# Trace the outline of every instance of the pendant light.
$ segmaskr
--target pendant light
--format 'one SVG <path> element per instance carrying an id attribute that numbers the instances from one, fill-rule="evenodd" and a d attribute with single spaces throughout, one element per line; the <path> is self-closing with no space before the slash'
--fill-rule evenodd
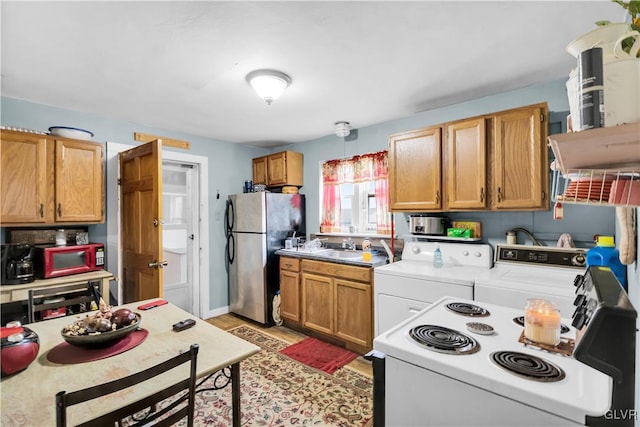
<path id="1" fill-rule="evenodd" d="M 247 82 L 251 85 L 258 95 L 269 105 L 281 95 L 291 82 L 291 78 L 287 75 L 279 71 L 268 69 L 263 69 L 250 72 L 246 77 Z"/>

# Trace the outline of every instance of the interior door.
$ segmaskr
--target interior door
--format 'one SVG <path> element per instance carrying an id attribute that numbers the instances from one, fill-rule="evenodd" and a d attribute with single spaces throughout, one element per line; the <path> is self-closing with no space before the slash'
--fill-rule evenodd
<path id="1" fill-rule="evenodd" d="M 163 277 L 162 266 L 167 263 L 162 259 L 162 161 L 161 140 L 156 140 L 120 153 L 121 233 L 123 266 L 122 270 L 123 278 L 122 282 L 124 303 L 159 297 L 163 297 Z"/>

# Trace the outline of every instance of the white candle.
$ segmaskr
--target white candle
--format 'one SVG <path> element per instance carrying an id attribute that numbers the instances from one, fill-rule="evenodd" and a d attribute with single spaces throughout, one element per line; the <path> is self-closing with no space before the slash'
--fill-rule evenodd
<path id="1" fill-rule="evenodd" d="M 525 311 L 525 337 L 530 340 L 539 343 L 555 346 L 560 342 L 561 320 L 560 312 L 556 304 L 542 300 L 530 300 Z"/>

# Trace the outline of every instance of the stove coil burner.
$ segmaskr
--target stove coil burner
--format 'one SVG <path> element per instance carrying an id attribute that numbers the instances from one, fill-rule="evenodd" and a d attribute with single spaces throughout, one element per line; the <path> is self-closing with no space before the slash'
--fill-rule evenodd
<path id="1" fill-rule="evenodd" d="M 446 308 L 458 314 L 466 316 L 475 317 L 485 317 L 490 315 L 489 311 L 483 308 L 473 304 L 458 302 L 454 302 L 446 305 Z"/>
<path id="2" fill-rule="evenodd" d="M 473 338 L 459 332 L 455 330 L 440 326 L 432 325 L 420 325 L 411 329 L 409 332 L 410 337 L 427 348 L 437 352 L 456 355 L 471 354 L 480 350 L 480 344 Z"/>
<path id="3" fill-rule="evenodd" d="M 542 382 L 555 382 L 560 381 L 565 378 L 565 373 L 557 366 L 539 357 L 523 353 L 511 351 L 499 351 L 491 353 L 490 356 L 493 362 L 500 367 L 505 369 L 511 373 L 526 379 Z"/>
<path id="4" fill-rule="evenodd" d="M 520 326 L 524 327 L 524 316 L 521 316 L 513 318 L 514 323 L 518 324 Z M 561 324 L 561 332 L 562 334 L 566 333 L 570 331 L 570 328 L 564 324 Z"/>

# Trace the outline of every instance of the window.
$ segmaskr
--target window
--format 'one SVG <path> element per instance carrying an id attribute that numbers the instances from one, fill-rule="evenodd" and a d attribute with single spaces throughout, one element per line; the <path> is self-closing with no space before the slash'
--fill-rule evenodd
<path id="1" fill-rule="evenodd" d="M 348 232 L 390 234 L 391 230 L 391 218 L 388 211 L 388 182 L 387 151 L 366 154 L 347 159 L 330 160 L 322 164 L 321 232 Z"/>

